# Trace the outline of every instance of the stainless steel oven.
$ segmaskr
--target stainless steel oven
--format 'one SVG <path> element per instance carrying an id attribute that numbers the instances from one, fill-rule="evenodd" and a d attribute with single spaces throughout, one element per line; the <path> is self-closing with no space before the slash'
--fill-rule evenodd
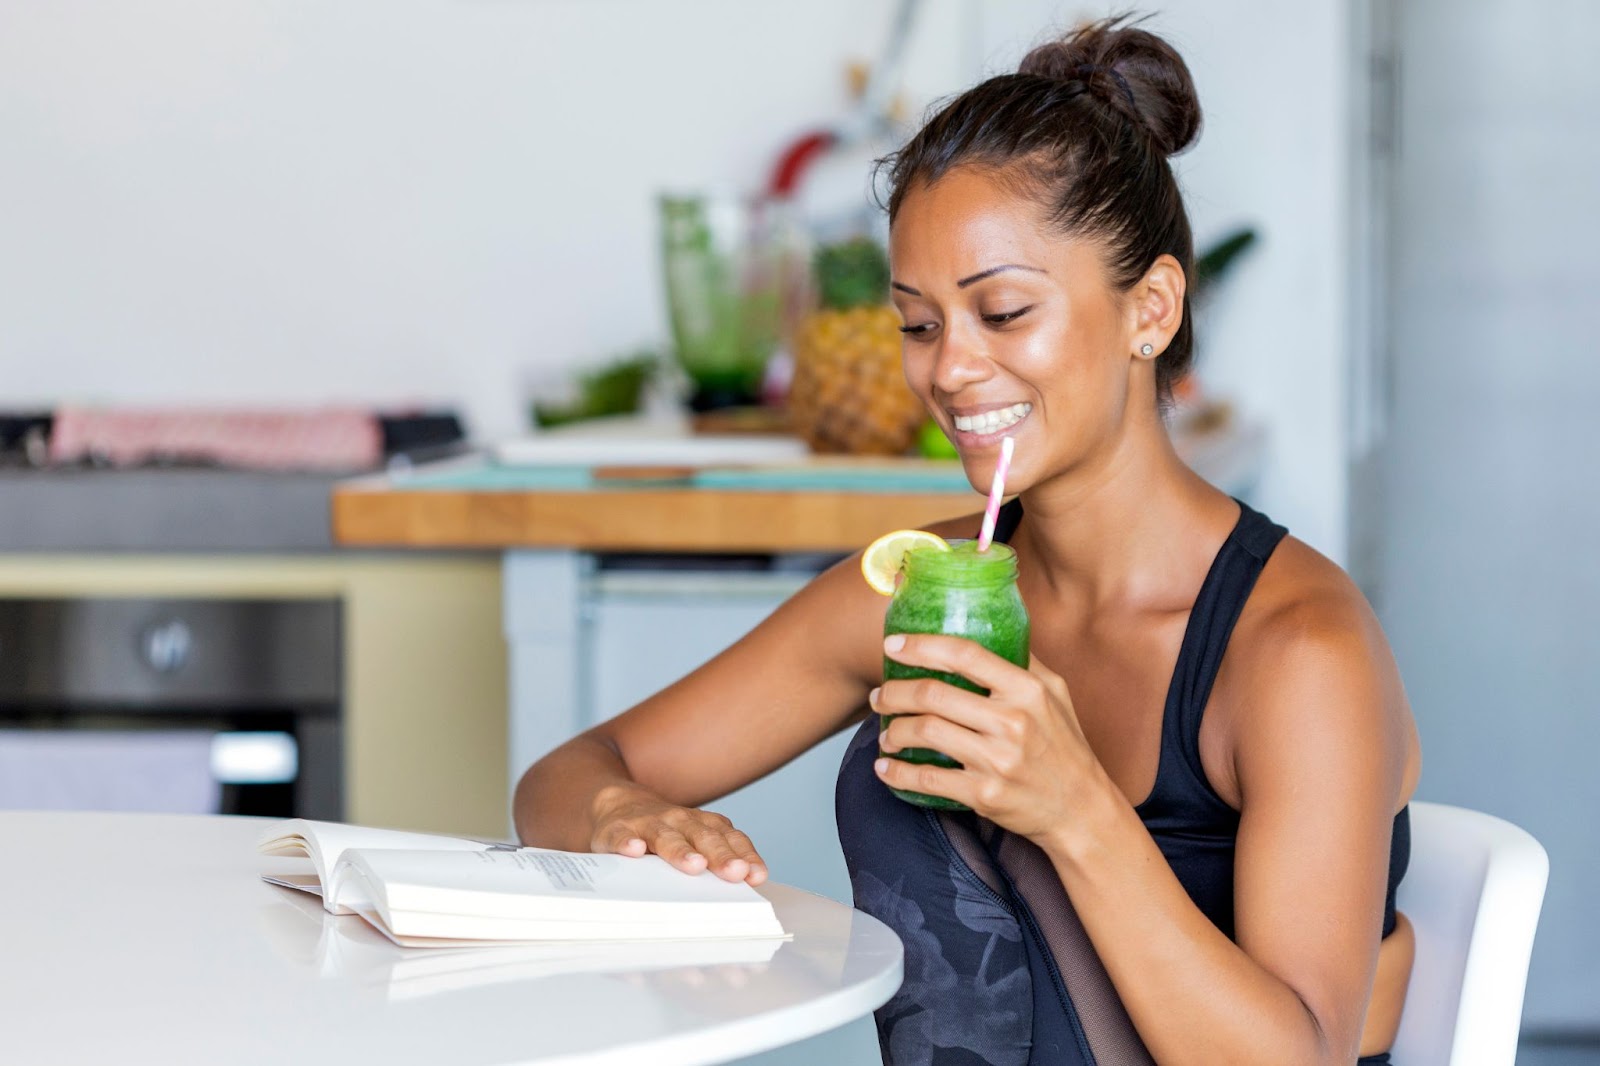
<path id="1" fill-rule="evenodd" d="M 157 736 L 171 736 L 191 763 L 183 772 L 210 775 L 216 812 L 338 820 L 343 817 L 341 603 L 336 599 L 170 599 L 98 597 L 52 599 L 0 598 L 0 745 L 11 742 L 9 793 L 27 805 L 27 773 L 34 772 L 37 792 L 50 792 L 71 769 L 89 774 L 95 796 L 113 796 L 107 805 L 139 810 L 136 788 L 123 798 L 105 778 L 134 760 L 120 757 L 114 740 L 129 752 L 146 751 Z M 74 766 L 74 751 L 102 764 Z M 146 775 L 175 773 L 156 761 Z M 54 763 L 29 753 L 48 751 Z"/>

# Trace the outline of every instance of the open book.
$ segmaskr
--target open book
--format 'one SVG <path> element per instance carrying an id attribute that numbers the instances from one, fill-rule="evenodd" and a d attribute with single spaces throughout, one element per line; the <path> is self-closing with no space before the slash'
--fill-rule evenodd
<path id="1" fill-rule="evenodd" d="M 267 855 L 305 855 L 311 860 L 313 874 L 262 874 L 268 882 L 321 895 L 325 909 L 336 914 L 358 914 L 401 946 L 455 946 L 484 942 L 671 940 L 785 937 L 770 902 L 746 884 L 725 882 L 710 873 L 686 875 L 655 855 L 635 859 L 616 855 L 576 853 L 298 819 L 272 826 L 258 842 L 258 850 Z"/>
<path id="2" fill-rule="evenodd" d="M 279 957 L 317 977 L 339 981 L 360 994 L 395 1000 L 408 1000 L 514 982 L 580 975 L 620 976 L 626 981 L 699 982 L 711 986 L 736 987 L 769 964 L 786 941 L 782 938 L 669 941 L 529 941 L 486 946 L 480 941 L 461 947 L 431 946 L 422 950 L 398 946 L 360 918 L 339 919 L 325 912 L 319 897 L 286 892 L 278 906 L 260 908 L 256 914 L 266 938 Z"/>

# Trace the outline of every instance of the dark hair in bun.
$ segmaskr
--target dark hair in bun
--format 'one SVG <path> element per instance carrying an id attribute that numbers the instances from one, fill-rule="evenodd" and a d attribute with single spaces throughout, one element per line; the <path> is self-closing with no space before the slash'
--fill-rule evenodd
<path id="1" fill-rule="evenodd" d="M 1104 246 L 1113 283 L 1124 291 L 1134 286 L 1160 254 L 1172 255 L 1193 280 L 1193 239 L 1180 192 L 1167 158 L 1192 145 L 1201 126 L 1201 111 L 1188 67 L 1168 42 L 1118 16 L 1087 25 L 1029 52 L 1015 73 L 992 77 L 943 106 L 904 147 L 882 161 L 889 173 L 888 209 L 891 226 L 908 191 L 919 182 L 933 182 L 957 166 L 979 166 L 996 172 L 1042 203 L 1050 220 L 1066 234 L 1092 239 Z M 1165 402 L 1192 362 L 1193 338 L 1189 301 L 1186 293 L 1181 327 L 1156 363 L 1158 397 Z"/>

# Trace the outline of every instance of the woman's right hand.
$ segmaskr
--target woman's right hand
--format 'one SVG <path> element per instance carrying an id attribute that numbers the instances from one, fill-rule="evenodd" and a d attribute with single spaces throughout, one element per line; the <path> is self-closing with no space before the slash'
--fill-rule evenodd
<path id="1" fill-rule="evenodd" d="M 724 880 L 759 885 L 767 879 L 768 869 L 747 835 L 733 827 L 728 817 L 712 812 L 670 804 L 638 785 L 608 785 L 596 794 L 592 806 L 593 829 L 590 850 L 637 857 L 654 852 L 683 872 L 696 875 L 708 869 Z"/>

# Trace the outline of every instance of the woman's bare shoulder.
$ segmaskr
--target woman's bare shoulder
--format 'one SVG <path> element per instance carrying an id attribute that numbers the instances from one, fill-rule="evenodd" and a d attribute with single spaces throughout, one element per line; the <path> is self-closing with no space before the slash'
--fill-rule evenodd
<path id="1" fill-rule="evenodd" d="M 1286 537 L 1268 560 L 1232 635 L 1218 689 L 1237 753 L 1250 738 L 1275 738 L 1272 742 L 1344 743 L 1403 760 L 1406 796 L 1413 787 L 1419 762 L 1415 727 L 1393 655 L 1375 612 L 1355 582 L 1336 564 L 1297 538 Z"/>
<path id="2" fill-rule="evenodd" d="M 1266 667 L 1289 654 L 1320 654 L 1346 659 L 1342 666 L 1358 670 L 1377 668 L 1392 663 L 1387 641 L 1375 614 L 1362 591 L 1342 568 L 1296 537 L 1286 536 L 1268 559 L 1235 629 L 1235 641 L 1244 651 L 1243 657 Z"/>
<path id="3" fill-rule="evenodd" d="M 1274 643 L 1329 633 L 1350 633 L 1352 629 L 1364 633 L 1378 625 L 1375 617 L 1362 591 L 1341 567 L 1293 535 L 1284 537 L 1266 563 L 1239 622 L 1238 631 L 1249 636 L 1251 645 L 1261 641 Z"/>

